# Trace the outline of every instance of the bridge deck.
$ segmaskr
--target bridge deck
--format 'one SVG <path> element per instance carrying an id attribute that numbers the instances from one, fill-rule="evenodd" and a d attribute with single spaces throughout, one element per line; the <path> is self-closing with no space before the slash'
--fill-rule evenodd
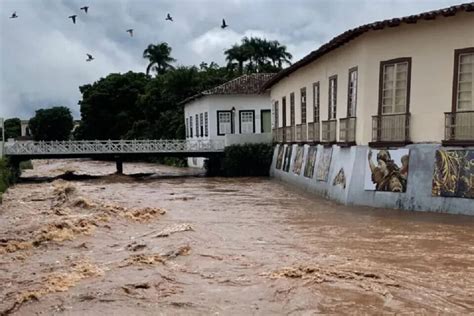
<path id="1" fill-rule="evenodd" d="M 201 156 L 206 157 L 222 153 L 224 150 L 224 141 L 208 140 L 111 140 L 103 141 L 95 140 L 93 141 L 55 141 L 45 142 L 21 141 L 5 143 L 5 155 L 22 159 L 68 158 L 83 157 L 140 156 L 189 156 Z"/>

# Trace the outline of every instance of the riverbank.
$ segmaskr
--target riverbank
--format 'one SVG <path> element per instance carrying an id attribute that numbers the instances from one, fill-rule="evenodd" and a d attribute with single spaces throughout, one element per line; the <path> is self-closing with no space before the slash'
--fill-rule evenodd
<path id="1" fill-rule="evenodd" d="M 34 162 L 35 169 L 23 172 L 25 177 L 55 176 L 71 171 L 100 177 L 84 181 L 62 181 L 18 184 L 8 190 L 0 210 L 0 268 L 1 272 L 0 314 L 32 315 L 41 312 L 45 314 L 92 315 L 114 314 L 119 315 L 141 314 L 154 315 L 158 309 L 163 314 L 286 314 L 294 313 L 368 314 L 411 312 L 417 314 L 466 314 L 474 312 L 474 254 L 472 230 L 474 219 L 470 217 L 408 212 L 362 207 L 348 207 L 294 191 L 278 182 L 265 178 L 205 178 L 193 173 L 193 177 L 186 177 L 191 170 L 144 164 L 125 164 L 123 172 L 147 174 L 140 178 L 114 175 L 115 163 L 59 160 Z"/>

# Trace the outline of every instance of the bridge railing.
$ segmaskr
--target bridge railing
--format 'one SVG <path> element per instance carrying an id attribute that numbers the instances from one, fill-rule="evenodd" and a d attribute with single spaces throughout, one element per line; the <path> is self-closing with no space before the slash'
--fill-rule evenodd
<path id="1" fill-rule="evenodd" d="M 184 153 L 207 152 L 222 152 L 224 149 L 224 141 L 218 140 L 103 140 L 96 140 L 92 141 L 41 141 L 37 142 L 31 141 L 25 141 L 5 143 L 5 155 L 40 155 L 89 154 L 122 154 L 145 153 Z"/>

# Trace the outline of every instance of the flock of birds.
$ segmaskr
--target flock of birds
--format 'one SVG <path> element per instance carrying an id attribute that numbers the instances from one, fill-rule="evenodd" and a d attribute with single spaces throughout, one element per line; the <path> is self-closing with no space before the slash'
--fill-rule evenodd
<path id="1" fill-rule="evenodd" d="M 76 22 L 78 15 L 75 14 L 67 17 L 72 20 L 73 24 L 76 24 Z M 222 19 L 222 23 L 220 27 L 223 29 L 227 28 L 229 26 L 226 22 L 225 19 Z M 168 12 L 167 15 L 165 19 L 167 21 L 173 22 L 174 21 L 172 16 Z M 91 54 L 87 53 L 87 57 L 86 61 L 89 62 L 95 59 Z M 87 14 L 89 9 L 89 6 L 84 6 L 79 9 L 84 12 L 86 14 Z M 126 32 L 129 33 L 130 37 L 134 37 L 133 36 L 134 29 L 127 29 Z M 15 10 L 10 17 L 12 19 L 18 18 L 17 12 Z"/>

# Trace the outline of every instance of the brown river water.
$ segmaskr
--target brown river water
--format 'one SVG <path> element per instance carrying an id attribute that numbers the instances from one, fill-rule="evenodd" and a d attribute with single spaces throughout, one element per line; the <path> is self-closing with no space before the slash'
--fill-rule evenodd
<path id="1" fill-rule="evenodd" d="M 74 160 L 34 161 L 34 169 L 24 172 L 25 181 L 9 189 L 0 208 L 0 315 L 184 315 L 357 314 L 457 315 L 474 313 L 474 217 L 346 206 L 296 191 L 275 180 L 263 178 L 203 178 L 198 171 L 139 163 L 125 163 L 125 174 L 147 173 L 137 177 L 112 175 L 116 168 L 114 163 Z M 100 177 L 86 179 L 52 179 L 68 171 Z"/>

